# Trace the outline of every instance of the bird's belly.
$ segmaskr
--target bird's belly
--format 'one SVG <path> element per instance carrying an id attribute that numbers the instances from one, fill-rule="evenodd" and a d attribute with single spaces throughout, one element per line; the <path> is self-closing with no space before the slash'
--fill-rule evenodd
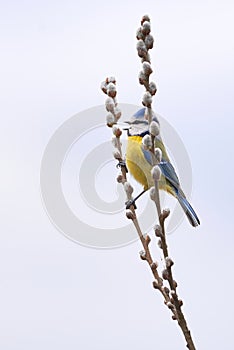
<path id="1" fill-rule="evenodd" d="M 141 148 L 141 143 L 138 142 L 133 140 L 129 140 L 128 143 L 126 153 L 126 158 L 127 166 L 130 172 L 133 176 L 139 183 L 143 185 L 145 190 L 153 186 L 153 180 L 151 175 L 151 171 L 152 167 L 147 161 L 144 157 L 144 155 Z"/>

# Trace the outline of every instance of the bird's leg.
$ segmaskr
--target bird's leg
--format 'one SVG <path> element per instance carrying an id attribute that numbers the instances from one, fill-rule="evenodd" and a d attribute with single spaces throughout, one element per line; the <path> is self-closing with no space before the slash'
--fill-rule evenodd
<path id="1" fill-rule="evenodd" d="M 137 208 L 135 203 L 138 198 L 147 191 L 144 189 L 143 191 L 134 198 L 130 200 L 129 200 L 125 203 L 126 205 L 126 209 L 130 209 L 131 205 L 133 205 L 135 210 L 136 208 L 137 210 Z"/>

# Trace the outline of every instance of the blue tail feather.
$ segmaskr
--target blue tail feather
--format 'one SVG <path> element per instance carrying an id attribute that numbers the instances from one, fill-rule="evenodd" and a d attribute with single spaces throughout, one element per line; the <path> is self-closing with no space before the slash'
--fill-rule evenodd
<path id="1" fill-rule="evenodd" d="M 196 226 L 200 225 L 200 221 L 197 216 L 194 210 L 186 198 L 179 193 L 177 197 L 180 204 L 188 218 L 192 226 L 196 227 Z"/>

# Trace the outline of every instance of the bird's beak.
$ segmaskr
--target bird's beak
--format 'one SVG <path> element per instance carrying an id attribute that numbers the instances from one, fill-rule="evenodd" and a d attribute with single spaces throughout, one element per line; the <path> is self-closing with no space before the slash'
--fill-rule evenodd
<path id="1" fill-rule="evenodd" d="M 130 136 L 130 132 L 129 131 L 130 127 L 126 128 L 123 128 L 123 130 L 127 131 L 127 135 Z"/>

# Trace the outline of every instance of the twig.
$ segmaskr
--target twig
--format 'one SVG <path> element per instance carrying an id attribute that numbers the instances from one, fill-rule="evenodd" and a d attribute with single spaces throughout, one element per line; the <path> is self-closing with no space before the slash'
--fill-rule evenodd
<path id="1" fill-rule="evenodd" d="M 158 267 L 158 263 L 153 261 L 149 248 L 149 245 L 151 241 L 150 237 L 146 234 L 145 238 L 141 230 L 136 214 L 135 210 L 133 206 L 131 206 L 131 209 L 127 210 L 126 215 L 128 219 L 131 219 L 135 227 L 144 249 L 143 251 L 140 251 L 140 256 L 142 260 L 146 260 L 150 267 L 155 279 L 157 282 L 157 287 L 163 295 L 165 299 L 165 300 L 169 301 L 169 297 L 168 296 L 165 292 L 163 288 L 163 281 L 161 277 L 160 277 L 157 269 Z"/>
<path id="2" fill-rule="evenodd" d="M 181 308 L 183 304 L 182 300 L 179 298 L 176 290 L 177 286 L 177 282 L 173 279 L 172 267 L 174 263 L 169 257 L 167 244 L 166 240 L 165 227 L 164 223 L 169 214 L 169 210 L 164 210 L 159 219 L 160 223 L 161 231 L 161 245 L 166 265 L 166 270 L 165 276 L 168 281 L 170 287 L 171 301 L 174 307 L 174 313 L 187 343 L 187 348 L 191 350 L 195 350 L 195 346 L 192 338 L 191 333 L 187 325 L 187 323 Z"/>
<path id="3" fill-rule="evenodd" d="M 144 16 L 141 22 L 141 26 L 137 31 L 137 37 L 138 41 L 137 46 L 138 55 L 142 58 L 143 68 L 139 75 L 139 80 L 140 84 L 144 85 L 146 90 L 143 97 L 143 105 L 146 106 L 146 114 L 145 116 L 148 120 L 151 139 L 151 147 L 148 142 L 148 148 L 151 152 L 152 156 L 151 155 L 153 169 L 152 170 L 152 175 L 154 182 L 154 186 L 150 191 L 151 198 L 155 203 L 157 210 L 160 225 L 155 228 L 156 236 L 159 236 L 159 247 L 162 249 L 166 268 L 162 273 L 163 279 L 168 281 L 169 287 L 170 302 L 166 303 L 168 307 L 173 313 L 173 319 L 177 320 L 187 342 L 187 346 L 190 350 L 194 350 L 195 348 L 191 335 L 181 308 L 183 304 L 182 300 L 179 300 L 176 289 L 177 285 L 176 281 L 173 278 L 172 270 L 173 262 L 169 257 L 164 224 L 165 220 L 169 215 L 170 211 L 166 210 L 161 211 L 159 192 L 159 183 L 161 175 L 161 171 L 158 165 L 161 161 L 162 154 L 160 149 L 155 149 L 155 137 L 159 134 L 159 130 L 156 130 L 156 125 L 152 125 L 153 121 L 152 120 L 153 113 L 152 108 L 152 97 L 157 91 L 156 84 L 149 82 L 149 76 L 153 71 L 150 64 L 150 57 L 148 52 L 153 46 L 154 39 L 150 34 L 151 29 L 149 16 Z M 147 147 L 145 143 L 143 142 L 144 147 Z"/>
<path id="4" fill-rule="evenodd" d="M 145 87 L 146 91 L 143 97 L 142 103 L 146 108 L 145 117 L 148 121 L 149 125 L 151 124 L 153 118 L 152 103 L 152 97 L 156 94 L 157 90 L 155 82 L 149 82 L 150 75 L 152 74 L 153 70 L 151 66 L 151 62 L 149 52 L 149 50 L 153 48 L 154 40 L 153 36 L 150 34 L 151 28 L 150 19 L 148 15 L 142 17 L 141 26 L 137 31 L 136 37 L 138 41 L 137 44 L 137 49 L 138 55 L 142 60 L 142 69 L 139 74 L 139 83 Z M 152 144 L 151 152 L 154 153 L 154 147 L 153 147 L 155 139 L 155 135 L 151 134 L 151 138 Z"/>
<path id="5" fill-rule="evenodd" d="M 113 152 L 114 158 L 118 160 L 118 164 L 117 166 L 121 168 L 122 175 L 117 177 L 117 181 L 124 184 L 127 180 L 127 170 L 124 159 L 122 151 L 122 147 L 120 139 L 122 132 L 116 125 L 121 116 L 121 111 L 118 107 L 117 99 L 116 98 L 117 94 L 116 85 L 116 81 L 115 77 L 107 77 L 101 84 L 101 88 L 104 93 L 108 96 L 105 102 L 106 109 L 109 113 L 107 114 L 106 119 L 107 126 L 112 128 L 113 134 L 112 142 L 116 150 Z"/>

